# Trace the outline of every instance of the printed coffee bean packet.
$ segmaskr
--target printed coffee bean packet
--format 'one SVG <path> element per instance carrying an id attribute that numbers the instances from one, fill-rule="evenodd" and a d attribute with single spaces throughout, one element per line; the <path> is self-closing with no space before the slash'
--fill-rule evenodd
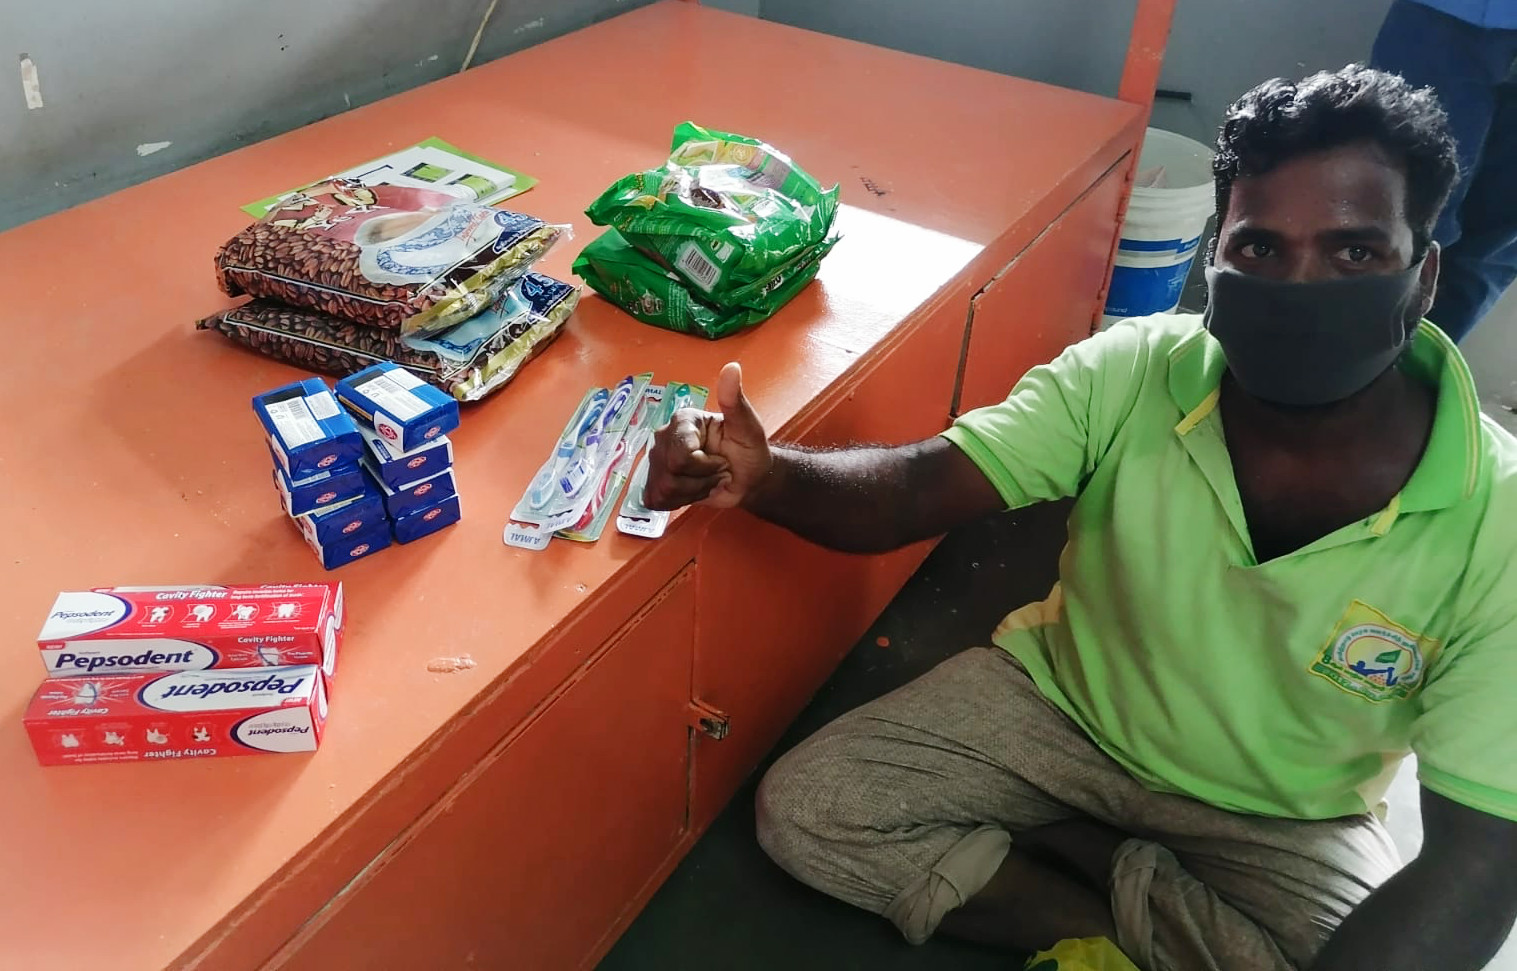
<path id="1" fill-rule="evenodd" d="M 452 329 L 492 304 L 569 230 L 529 215 L 467 203 L 442 192 L 392 185 L 367 186 L 350 180 L 330 180 L 298 193 L 226 242 L 216 255 L 219 284 L 226 294 L 259 297 L 412 336 L 433 336 Z"/>
<path id="2" fill-rule="evenodd" d="M 463 402 L 476 401 L 505 386 L 523 366 L 556 339 L 579 301 L 580 288 L 531 271 L 500 295 L 485 311 L 443 333 L 430 337 L 404 337 L 397 330 L 367 325 L 267 299 L 257 299 L 198 321 L 197 329 L 217 331 L 233 341 L 280 361 L 340 379 L 382 361 L 392 361 Z"/>

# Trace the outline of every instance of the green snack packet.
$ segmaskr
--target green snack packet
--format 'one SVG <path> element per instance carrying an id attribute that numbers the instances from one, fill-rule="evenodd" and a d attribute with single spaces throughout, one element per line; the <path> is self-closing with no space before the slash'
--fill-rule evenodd
<path id="1" fill-rule="evenodd" d="M 726 308 L 714 307 L 697 298 L 683 281 L 644 256 L 613 229 L 591 242 L 574 262 L 572 270 L 598 293 L 640 321 L 662 328 L 717 339 L 765 320 L 788 302 L 816 276 L 821 260 L 836 242 L 838 237 L 830 237 L 803 252 L 762 281 L 752 297 L 757 306 Z"/>
<path id="2" fill-rule="evenodd" d="M 674 271 L 702 300 L 717 307 L 763 309 L 765 302 L 754 297 L 779 270 L 826 241 L 836 215 L 838 189 L 823 190 L 815 179 L 770 145 L 744 136 L 712 131 L 687 122 L 676 127 L 669 161 L 661 167 L 618 180 L 585 211 L 595 224 L 618 229 L 627 242 L 662 267 Z"/>

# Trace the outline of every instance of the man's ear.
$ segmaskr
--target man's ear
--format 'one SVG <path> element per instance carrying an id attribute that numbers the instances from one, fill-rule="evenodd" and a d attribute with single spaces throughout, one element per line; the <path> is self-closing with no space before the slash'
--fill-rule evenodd
<path id="1" fill-rule="evenodd" d="M 1437 242 L 1430 242 L 1419 276 L 1420 306 L 1420 317 L 1426 318 L 1433 305 L 1435 298 L 1440 266 L 1441 248 Z"/>

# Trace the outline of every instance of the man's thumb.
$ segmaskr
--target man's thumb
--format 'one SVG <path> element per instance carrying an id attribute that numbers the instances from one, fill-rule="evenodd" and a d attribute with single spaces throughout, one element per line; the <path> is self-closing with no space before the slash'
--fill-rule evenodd
<path id="1" fill-rule="evenodd" d="M 741 365 L 735 361 L 725 365 L 720 374 L 717 387 L 717 400 L 726 424 L 741 437 L 766 437 L 761 421 L 743 392 Z"/>

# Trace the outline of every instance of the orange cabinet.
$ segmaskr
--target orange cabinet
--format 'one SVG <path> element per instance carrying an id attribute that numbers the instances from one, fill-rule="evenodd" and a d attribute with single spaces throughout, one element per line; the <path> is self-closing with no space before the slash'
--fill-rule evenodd
<path id="1" fill-rule="evenodd" d="M 616 634 L 534 717 L 502 742 L 320 912 L 286 954 L 289 969 L 490 967 L 520 969 L 570 969 L 588 964 L 604 950 L 602 940 L 644 893 L 644 886 L 677 848 L 687 828 L 689 730 L 686 722 L 695 588 L 688 567 Z"/>
<path id="2" fill-rule="evenodd" d="M 857 556 L 826 551 L 745 513 L 728 513 L 712 522 L 699 550 L 699 603 L 693 692 L 695 699 L 728 715 L 728 735 L 720 741 L 697 737 L 691 819 L 697 831 L 707 825 L 845 654 L 884 608 L 932 547 L 928 542 L 884 556 Z M 828 445 L 919 440 L 937 434 L 947 425 L 967 305 L 962 299 L 945 301 L 887 357 L 882 358 L 828 414 L 796 437 L 804 444 Z"/>
<path id="3" fill-rule="evenodd" d="M 1103 288 L 1118 227 L 1118 214 L 1123 195 L 1125 160 L 1106 173 L 976 295 L 971 303 L 962 382 L 954 414 L 1002 401 L 1020 377 L 1032 367 L 1052 360 L 1067 346 L 1089 336 L 1100 313 Z"/>

